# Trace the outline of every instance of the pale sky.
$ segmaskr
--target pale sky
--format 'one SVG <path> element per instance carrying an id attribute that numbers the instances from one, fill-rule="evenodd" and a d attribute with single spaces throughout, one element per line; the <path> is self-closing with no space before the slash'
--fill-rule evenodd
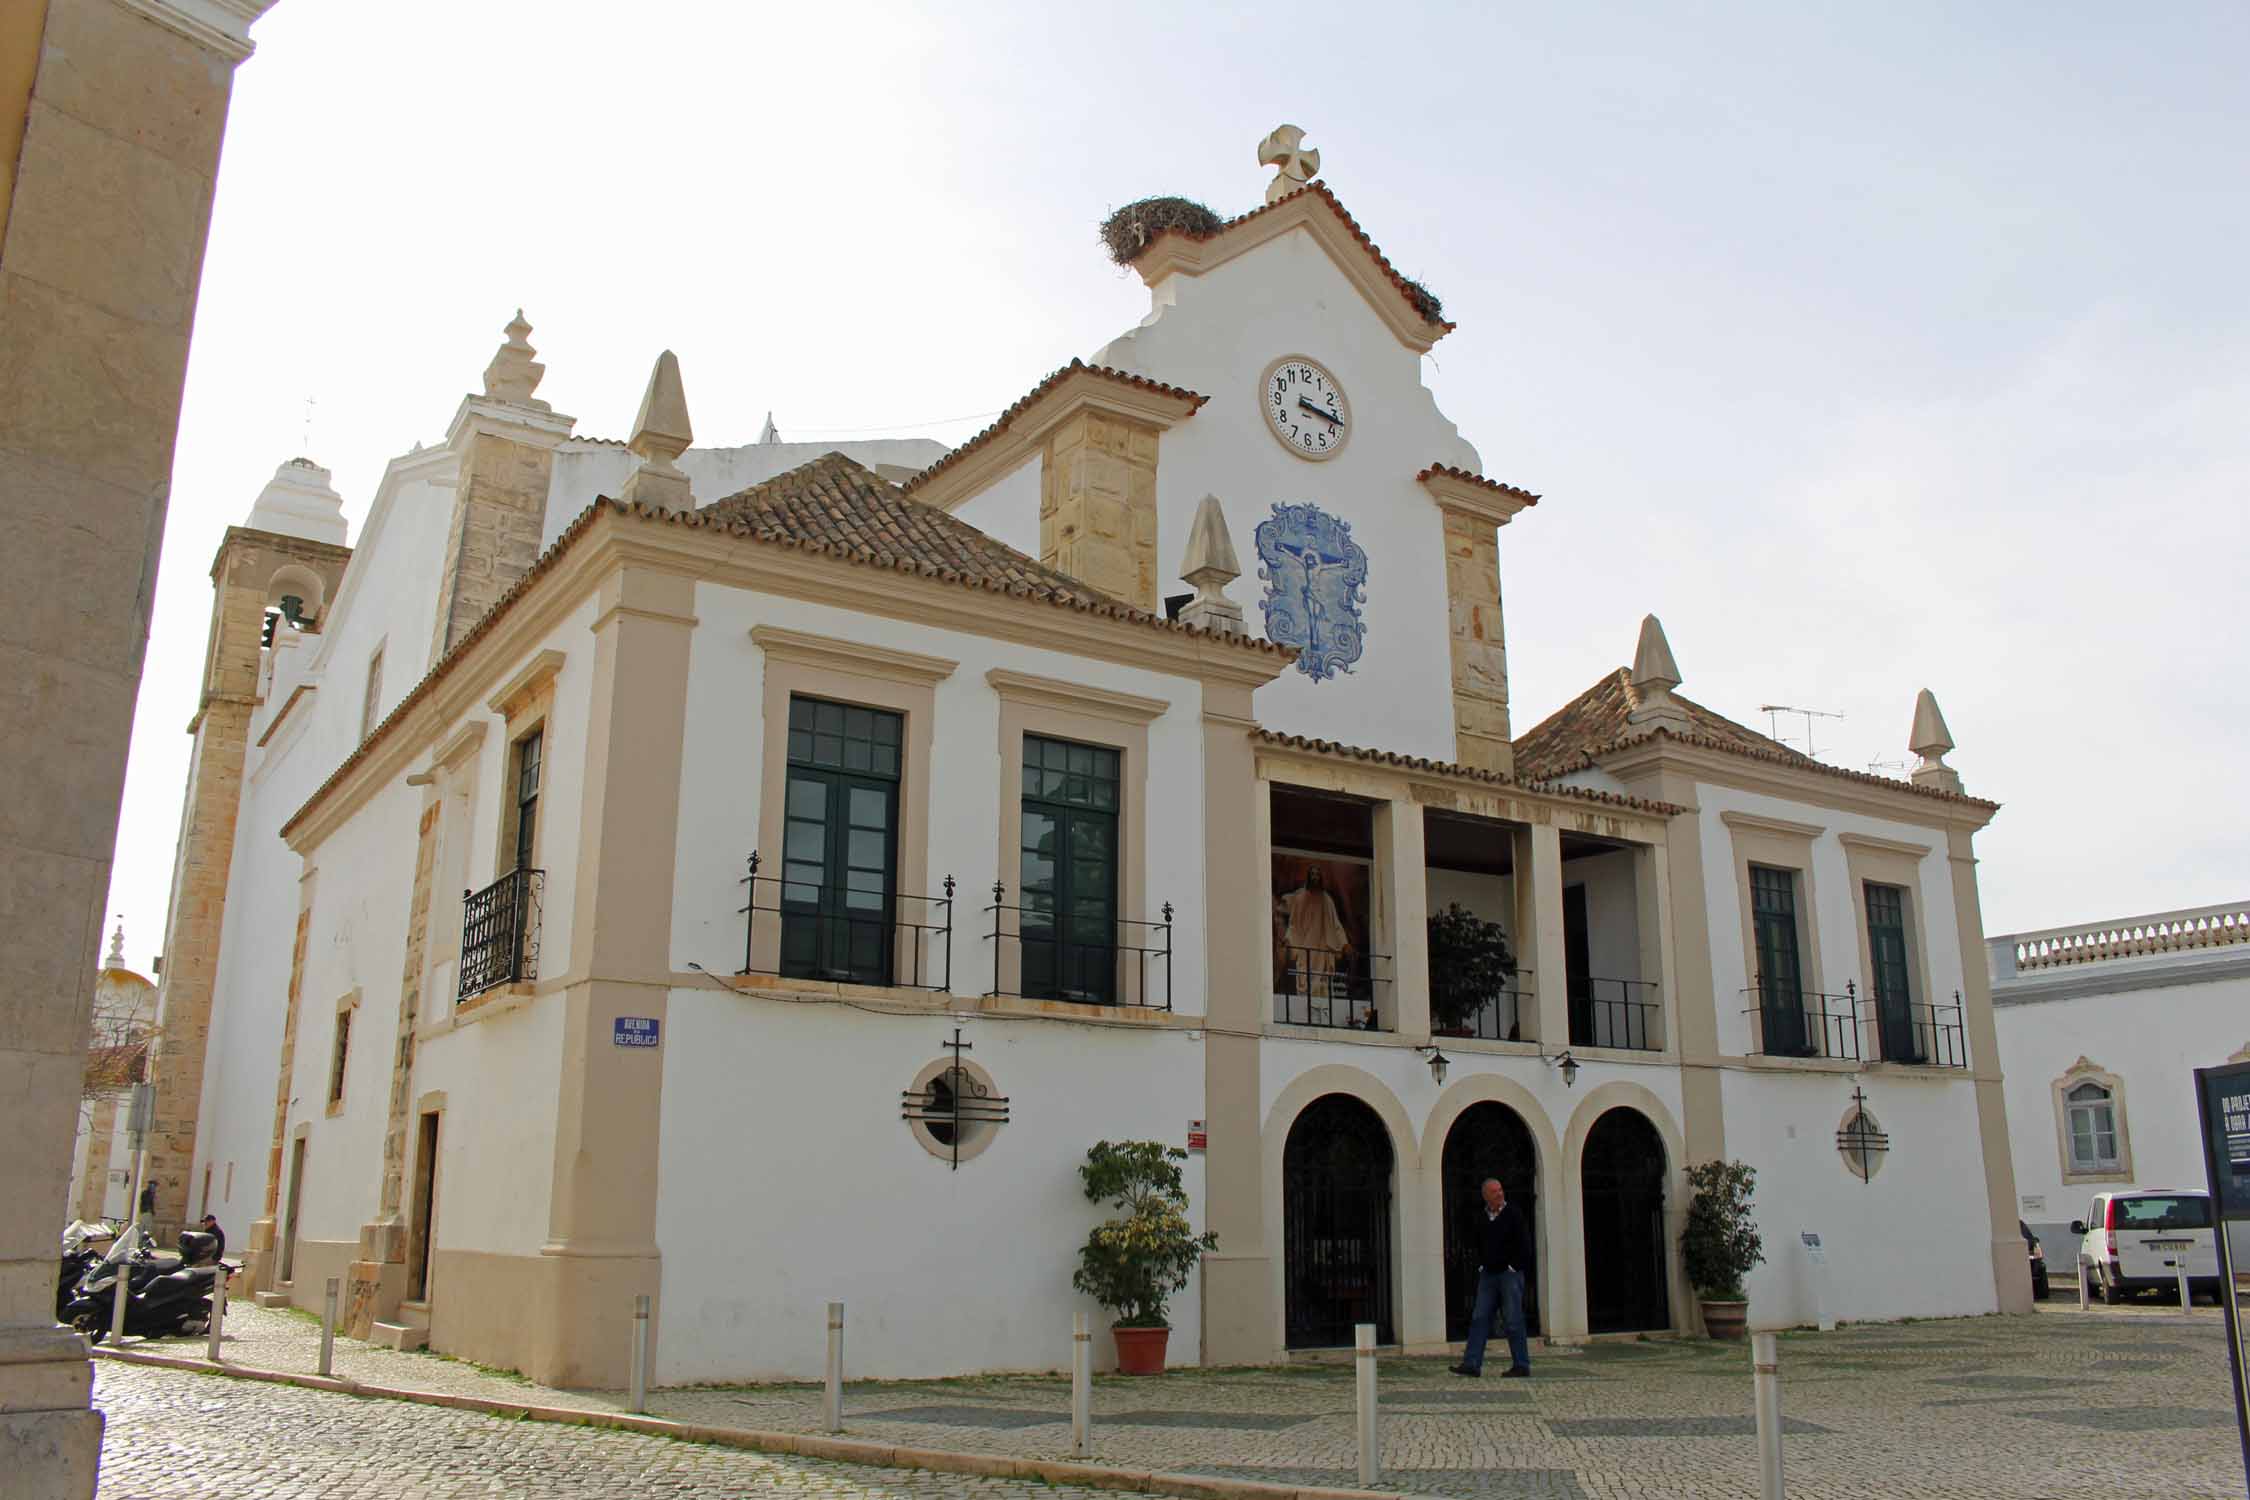
<path id="1" fill-rule="evenodd" d="M 1816 707 L 1822 758 L 1899 775 L 1916 689 L 1938 693 L 1969 790 L 2006 804 L 1977 845 L 1990 933 L 2250 897 L 2242 568 L 2250 553 L 2250 10 L 2239 4 L 1888 6 L 943 5 L 281 0 L 237 78 L 207 256 L 111 898 L 138 966 L 160 946 L 217 546 L 279 462 L 302 451 L 334 470 L 355 535 L 386 459 L 441 434 L 521 304 L 549 373 L 540 393 L 592 435 L 626 437 L 654 354 L 678 352 L 700 444 L 750 442 L 770 407 L 786 440 L 895 433 L 958 442 L 1051 370 L 1134 325 L 1148 296 L 1095 242 L 1098 220 L 1134 197 L 1180 193 L 1234 215 L 1262 201 L 1257 141 L 1283 120 L 1303 126 L 1332 188 L 1397 266 L 1437 290 L 1458 327 L 1425 362 L 1425 380 L 1494 476 L 1546 497 L 1502 534 L 1502 583 L 1518 732 L 1630 657 L 1642 613 L 1663 617 L 1691 698 L 1764 729 L 1763 702 Z"/>

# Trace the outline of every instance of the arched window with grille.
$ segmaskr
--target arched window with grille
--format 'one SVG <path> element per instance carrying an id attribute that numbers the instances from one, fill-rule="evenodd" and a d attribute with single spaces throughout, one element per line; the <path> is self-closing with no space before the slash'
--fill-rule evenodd
<path id="1" fill-rule="evenodd" d="M 2065 1182 L 2130 1179 L 2132 1171 L 2124 1081 L 2083 1057 L 2052 1084 L 2061 1165 Z"/>

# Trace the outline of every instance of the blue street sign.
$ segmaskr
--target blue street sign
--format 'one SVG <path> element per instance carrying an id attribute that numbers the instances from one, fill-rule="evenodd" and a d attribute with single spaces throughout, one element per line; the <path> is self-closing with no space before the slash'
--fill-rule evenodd
<path id="1" fill-rule="evenodd" d="M 614 1022 L 613 1043 L 619 1047 L 654 1048 L 660 1044 L 660 1023 L 658 1019 L 647 1017 L 617 1017 Z"/>

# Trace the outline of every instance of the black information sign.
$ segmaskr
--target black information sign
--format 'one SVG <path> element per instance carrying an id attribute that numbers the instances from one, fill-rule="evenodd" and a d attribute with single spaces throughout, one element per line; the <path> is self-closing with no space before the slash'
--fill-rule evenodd
<path id="1" fill-rule="evenodd" d="M 2250 1484 L 2250 1400 L 2246 1400 L 2246 1349 L 2240 1296 L 2231 1246 L 2231 1223 L 2250 1222 L 2250 1062 L 2195 1071 L 2197 1101 L 2203 1135 L 2207 1177 L 2215 1212 L 2214 1234 L 2220 1259 L 2223 1307 L 2226 1312 L 2237 1419 L 2245 1465 L 2246 1484 Z"/>

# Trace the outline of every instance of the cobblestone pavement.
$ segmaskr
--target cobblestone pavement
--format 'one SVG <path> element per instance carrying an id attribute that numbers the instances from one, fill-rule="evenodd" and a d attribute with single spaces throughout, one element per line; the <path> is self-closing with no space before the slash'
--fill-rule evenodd
<path id="1" fill-rule="evenodd" d="M 2030 1316 L 1873 1325 L 1782 1336 L 1788 1491 L 1800 1500 L 1871 1495 L 2045 1497 L 2097 1486 L 2125 1496 L 2240 1497 L 2243 1481 L 2220 1313 L 2154 1307 L 2080 1311 L 2059 1301 Z M 1533 1380 L 1471 1382 L 1447 1375 L 1443 1361 L 1392 1359 L 1382 1362 L 1384 1488 L 1484 1500 L 1515 1496 L 1755 1496 L 1757 1480 L 1747 1346 L 1663 1340 L 1535 1351 Z M 1225 1371 L 1176 1370 L 1157 1380 L 1101 1377 L 1095 1389 L 1096 1462 L 1312 1485 L 1354 1483 L 1353 1387 L 1346 1363 Z M 912 1446 L 1068 1458 L 1068 1380 L 1047 1375 L 926 1382 L 848 1384 L 845 1436 Z M 365 1382 L 591 1409 L 619 1409 L 617 1393 L 555 1392 L 445 1358 L 337 1341 L 336 1373 Z M 821 1429 L 817 1386 L 688 1387 L 651 1393 L 650 1414 L 688 1422 L 801 1432 Z M 310 1370 L 317 1359 L 318 1327 L 303 1315 L 251 1308 L 230 1312 L 227 1358 L 269 1368 Z M 264 1402 L 299 1402 L 319 1393 L 215 1382 L 182 1372 L 134 1371 L 135 1379 L 183 1385 L 265 1427 Z M 460 1454 L 463 1465 L 511 1450 L 488 1435 L 556 1431 L 501 1422 Z M 440 1414 L 371 1402 L 411 1428 Z M 998 1483 L 928 1475 L 897 1478 L 894 1486 Z M 695 1448 L 679 1483 L 693 1489 L 711 1450 Z M 597 1488 L 520 1489 L 518 1494 L 608 1494 Z M 484 1489 L 385 1489 L 383 1493 L 482 1494 Z M 540 1454 L 569 1437 L 524 1437 Z M 169 1352 L 195 1355 L 201 1344 L 180 1340 Z M 106 1389 L 123 1367 L 101 1365 Z"/>
<path id="2" fill-rule="evenodd" d="M 318 1496 L 325 1500 L 427 1500 L 497 1496 L 518 1500 L 642 1500 L 654 1496 L 734 1497 L 817 1500 L 1118 1500 L 1113 1493 L 1043 1483 L 863 1466 L 749 1452 L 638 1434 L 504 1419 L 466 1412 L 104 1361 L 97 1366 L 95 1402 L 107 1419 L 97 1500 L 248 1500 L 252 1497 Z"/>

